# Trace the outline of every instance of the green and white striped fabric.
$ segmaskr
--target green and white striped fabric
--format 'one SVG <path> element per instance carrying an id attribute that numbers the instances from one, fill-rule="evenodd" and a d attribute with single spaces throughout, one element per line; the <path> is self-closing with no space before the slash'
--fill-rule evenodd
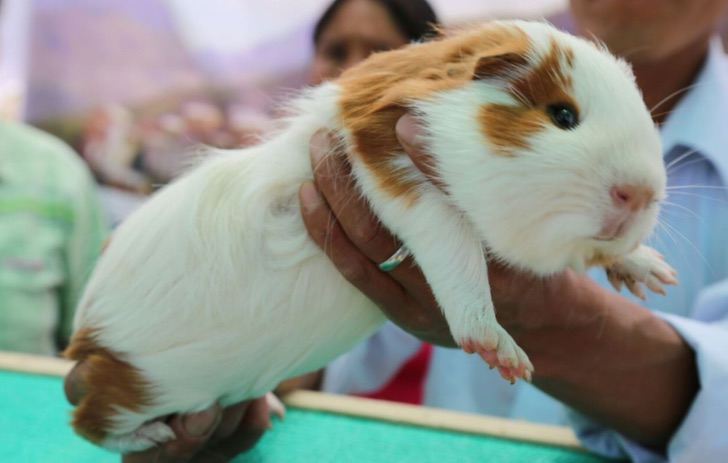
<path id="1" fill-rule="evenodd" d="M 100 252 L 102 243 L 108 232 L 98 199 L 95 182 L 81 159 L 66 145 L 49 135 L 27 126 L 0 121 L 0 349 L 52 355 L 57 350 L 55 342 L 66 340 L 70 334 L 74 309 L 87 278 Z"/>

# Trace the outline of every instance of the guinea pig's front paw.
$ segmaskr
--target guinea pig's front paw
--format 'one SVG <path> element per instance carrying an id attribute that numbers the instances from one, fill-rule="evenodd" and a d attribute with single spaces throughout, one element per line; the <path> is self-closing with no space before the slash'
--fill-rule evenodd
<path id="1" fill-rule="evenodd" d="M 665 262 L 664 257 L 651 247 L 640 245 L 637 249 L 610 266 L 605 268 L 609 281 L 616 290 L 620 291 L 624 283 L 630 292 L 641 299 L 646 299 L 641 283 L 645 285 L 652 291 L 662 295 L 666 294 L 663 285 L 678 285 L 677 273 L 670 265 Z"/>
<path id="2" fill-rule="evenodd" d="M 497 368 L 502 377 L 513 384 L 519 378 L 530 382 L 534 368 L 527 355 L 506 331 L 494 320 L 476 328 L 477 334 L 473 333 L 468 336 L 454 338 L 466 353 L 477 353 L 492 368 Z"/>

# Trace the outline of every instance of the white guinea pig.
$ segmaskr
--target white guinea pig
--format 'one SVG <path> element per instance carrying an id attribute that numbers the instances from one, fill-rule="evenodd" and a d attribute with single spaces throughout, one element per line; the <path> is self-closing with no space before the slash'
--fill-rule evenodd
<path id="1" fill-rule="evenodd" d="M 297 193 L 302 182 L 313 179 L 307 148 L 314 131 L 325 127 L 339 135 L 358 186 L 383 224 L 405 244 L 427 279 L 458 343 L 467 353 L 478 353 L 507 379 L 530 379 L 533 368 L 527 356 L 497 321 L 489 292 L 485 255 L 540 275 L 597 265 L 605 266 L 615 284 L 625 282 L 634 293 L 641 294 L 641 283 L 660 293 L 664 284 L 675 284 L 674 272 L 653 250 L 639 244 L 654 228 L 666 181 L 658 134 L 627 65 L 592 43 L 564 34 L 544 23 L 495 22 L 430 42 L 376 55 L 345 73 L 339 80 L 311 90 L 297 102 L 297 113 L 279 134 L 257 147 L 215 155 L 158 194 L 120 226 L 90 279 L 76 316 L 74 337 L 66 355 L 87 364 L 86 394 L 74 412 L 73 425 L 79 434 L 105 447 L 121 451 L 141 450 L 175 437 L 166 423 L 149 421 L 168 414 L 199 411 L 216 402 L 226 405 L 263 395 L 285 379 L 318 369 L 368 336 L 385 320 L 375 305 L 344 280 L 320 249 L 309 239 L 300 214 Z M 442 189 L 433 186 L 412 164 L 397 142 L 394 123 L 407 111 L 415 113 L 428 132 L 427 140 Z"/>

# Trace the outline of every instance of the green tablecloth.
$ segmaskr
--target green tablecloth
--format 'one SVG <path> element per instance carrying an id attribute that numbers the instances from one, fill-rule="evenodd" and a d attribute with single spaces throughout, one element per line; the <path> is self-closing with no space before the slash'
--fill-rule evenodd
<path id="1" fill-rule="evenodd" d="M 506 463 L 602 463 L 606 461 L 587 454 L 563 449 L 493 438 L 395 424 L 299 409 L 290 409 L 284 422 L 275 422 L 274 429 L 268 433 L 253 451 L 234 460 L 239 463 L 350 462 L 445 463 L 487 462 Z M 118 456 L 95 447 L 76 436 L 68 424 L 70 407 L 63 397 L 61 380 L 57 378 L 5 372 L 0 372 L 0 463 L 100 463 L 121 461 Z"/>

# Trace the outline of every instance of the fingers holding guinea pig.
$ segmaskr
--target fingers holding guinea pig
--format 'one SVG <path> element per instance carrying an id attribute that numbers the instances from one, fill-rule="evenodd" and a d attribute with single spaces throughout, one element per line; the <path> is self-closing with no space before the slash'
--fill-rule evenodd
<path id="1" fill-rule="evenodd" d="M 87 386 L 84 379 L 88 369 L 88 365 L 84 362 L 78 362 L 65 377 L 64 382 L 64 393 L 69 403 L 74 406 L 79 404 L 81 400 L 86 394 L 86 388 Z"/>
<path id="2" fill-rule="evenodd" d="M 270 410 L 265 396 L 245 403 L 244 411 L 237 425 L 227 437 L 215 442 L 208 448 L 203 449 L 190 463 L 218 463 L 232 460 L 236 456 L 246 452 L 253 448 L 264 434 L 271 427 Z"/>
<path id="3" fill-rule="evenodd" d="M 303 184 L 299 192 L 299 198 L 303 206 L 302 211 L 303 219 L 309 234 L 314 241 L 325 253 L 345 278 L 376 303 L 382 307 L 397 306 L 403 306 L 407 301 L 407 296 L 403 288 L 388 275 L 380 271 L 374 263 L 353 244 L 333 214 L 326 201 L 313 184 L 308 182 Z"/>
<path id="4" fill-rule="evenodd" d="M 252 448 L 270 426 L 266 397 L 223 408 L 216 404 L 198 413 L 172 416 L 167 422 L 177 436 L 174 440 L 142 452 L 124 455 L 122 459 L 122 463 L 173 463 L 190 462 L 194 463 L 227 461 L 236 455 Z M 86 393 L 85 376 L 89 366 L 82 361 L 75 365 L 66 377 L 64 383 L 64 391 L 69 402 L 74 405 L 78 404 Z"/>
<path id="5" fill-rule="evenodd" d="M 327 132 L 318 131 L 312 139 L 310 149 L 311 161 L 314 168 L 314 176 L 316 185 L 327 202 L 333 213 L 342 226 L 344 231 L 354 244 L 375 262 L 379 262 L 387 258 L 396 251 L 399 246 L 395 238 L 382 227 L 379 221 L 370 210 L 366 202 L 362 198 L 351 175 L 351 168 L 344 153 L 340 153 L 338 144 L 330 136 Z"/>
<path id="6" fill-rule="evenodd" d="M 351 174 L 351 167 L 342 153 L 330 154 L 339 148 L 326 132 L 318 131 L 312 139 L 310 149 L 315 182 L 317 188 L 345 235 L 358 250 L 361 255 L 368 258 L 371 263 L 379 263 L 390 257 L 400 246 L 396 239 L 383 227 L 359 192 Z M 397 271 L 398 276 L 407 276 L 401 271 L 411 266 L 411 261 L 405 261 Z M 368 267 L 359 271 L 368 272 Z M 333 233 L 329 238 L 336 239 Z"/>
<path id="7" fill-rule="evenodd" d="M 265 397 L 250 401 L 246 401 L 223 409 L 217 404 L 198 413 L 186 415 L 176 415 L 168 422 L 177 435 L 176 439 L 161 446 L 137 453 L 124 455 L 122 463 L 216 463 L 229 461 L 237 455 L 249 450 L 253 447 L 271 425 L 268 408 Z"/>
<path id="8" fill-rule="evenodd" d="M 215 404 L 207 409 L 194 414 L 173 416 L 167 423 L 175 433 L 175 439 L 156 447 L 151 448 L 146 451 L 124 455 L 122 463 L 172 463 L 191 462 L 204 449 L 208 446 L 211 437 L 216 431 L 222 419 L 223 411 L 219 405 Z"/>
<path id="9" fill-rule="evenodd" d="M 440 345 L 453 346 L 454 342 L 443 316 L 420 269 L 409 258 L 390 273 L 384 273 L 376 265 L 389 257 L 400 247 L 386 229 L 382 227 L 356 189 L 345 155 L 327 156 L 335 146 L 324 131 L 320 131 L 313 137 L 310 147 L 312 163 L 316 185 L 305 183 L 299 193 L 304 221 L 310 236 L 321 247 L 341 273 L 355 286 L 381 307 L 388 317 L 403 328 L 421 339 Z"/>
<path id="10" fill-rule="evenodd" d="M 395 130 L 398 141 L 417 168 L 435 185 L 444 190 L 444 184 L 437 173 L 432 156 L 428 154 L 424 141 L 425 130 L 412 114 L 407 113 L 398 120 Z"/>

